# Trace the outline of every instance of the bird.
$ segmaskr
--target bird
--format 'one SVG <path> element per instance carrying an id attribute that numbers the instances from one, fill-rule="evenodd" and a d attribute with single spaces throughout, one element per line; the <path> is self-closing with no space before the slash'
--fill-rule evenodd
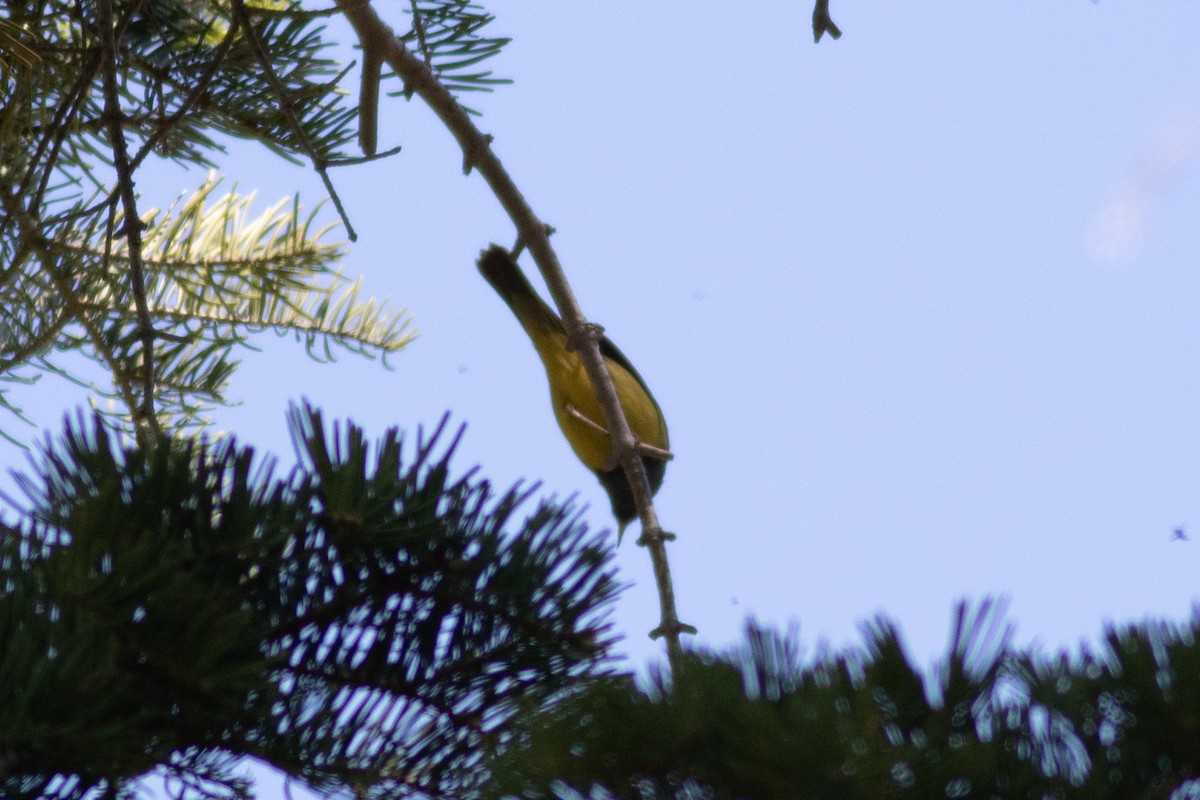
<path id="1" fill-rule="evenodd" d="M 579 353 L 568 346 L 568 334 L 563 321 L 537 293 L 509 252 L 499 245 L 493 245 L 481 254 L 477 265 L 481 274 L 510 308 L 530 339 L 546 370 L 554 414 L 561 430 L 580 461 L 596 475 L 609 497 L 620 536 L 637 515 L 633 494 L 623 469 L 615 458 L 611 437 L 605 429 L 603 412 Z M 631 431 L 638 441 L 662 451 L 669 457 L 669 436 L 664 415 L 643 379 L 630 362 L 607 337 L 601 336 L 597 342 Z M 643 454 L 643 461 L 652 495 L 658 491 L 664 479 L 666 462 L 663 458 Z"/>

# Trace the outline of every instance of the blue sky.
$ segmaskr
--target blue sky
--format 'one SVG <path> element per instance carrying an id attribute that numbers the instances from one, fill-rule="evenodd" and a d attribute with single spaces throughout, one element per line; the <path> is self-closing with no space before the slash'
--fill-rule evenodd
<path id="1" fill-rule="evenodd" d="M 675 456 L 658 499 L 659 518 L 679 537 L 670 549 L 680 612 L 709 647 L 733 644 L 748 614 L 779 626 L 798 619 L 805 644 L 855 642 L 857 622 L 882 610 L 899 622 L 918 662 L 927 666 L 945 647 L 953 602 L 964 596 L 1008 595 L 1019 641 L 1065 646 L 1096 635 L 1104 621 L 1186 616 L 1200 593 L 1200 5 L 1188 2 L 832 3 L 843 39 L 812 44 L 808 3 L 498 3 L 494 31 L 515 41 L 491 66 L 516 84 L 471 99 L 500 156 L 538 213 L 558 230 L 553 240 L 583 308 L 638 366 L 667 414 Z M 477 462 L 497 484 L 536 478 L 558 496 L 579 492 L 597 526 L 611 526 L 607 501 L 593 476 L 576 461 L 553 421 L 541 366 L 521 330 L 473 267 L 488 242 L 511 243 L 515 233 L 478 176 L 463 177 L 455 142 L 418 101 L 384 100 L 379 147 L 405 146 L 400 157 L 334 174 L 360 237 L 342 266 L 410 310 L 421 337 L 386 370 L 356 358 L 316 367 L 290 342 L 266 335 L 231 387 L 240 406 L 217 413 L 220 426 L 289 459 L 285 405 L 302 396 L 379 434 L 387 426 L 433 425 L 446 409 L 469 427 L 457 460 L 463 471 Z M 618 554 L 622 578 L 634 584 L 620 599 L 615 620 L 636 665 L 660 654 L 644 635 L 658 623 L 649 561 L 629 536 Z M 310 205 L 322 197 L 318 180 L 239 143 L 223 172 L 268 202 L 297 190 Z M 17 396 L 38 423 L 52 426 L 81 395 L 52 380 Z M 158 206 L 205 176 L 167 170 L 143 175 L 138 187 Z M 399 28 L 401 3 L 375 4 Z M 1170 542 L 1175 525 L 1189 527 L 1194 541 Z M 6 447 L 3 462 L 20 466 L 22 456 Z"/>

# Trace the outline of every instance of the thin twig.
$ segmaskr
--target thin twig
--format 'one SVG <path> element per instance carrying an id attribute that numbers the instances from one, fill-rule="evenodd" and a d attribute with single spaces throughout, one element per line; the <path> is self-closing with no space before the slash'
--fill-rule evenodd
<path id="1" fill-rule="evenodd" d="M 60 313 L 53 320 L 42 332 L 33 336 L 19 348 L 14 347 L 9 350 L 10 344 L 5 343 L 4 357 L 0 359 L 0 373 L 7 373 L 33 358 L 50 349 L 53 342 L 70 320 L 70 315 Z"/>
<path id="2" fill-rule="evenodd" d="M 224 38 L 215 51 L 208 66 L 200 76 L 192 90 L 187 94 L 174 112 L 159 123 L 157 130 L 146 139 L 139 151 L 132 160 L 132 165 L 135 170 L 154 148 L 186 115 L 194 104 L 206 93 L 222 64 L 228 51 L 236 39 L 239 25 L 230 25 Z"/>
<path id="3" fill-rule="evenodd" d="M 405 84 L 406 89 L 420 95 L 454 135 L 464 155 L 464 167 L 478 169 L 516 226 L 520 240 L 530 251 L 544 277 L 571 337 L 583 343 L 579 351 L 604 413 L 605 428 L 611 432 L 614 450 L 629 479 L 643 527 L 642 542 L 648 547 L 659 592 L 661 623 L 651 635 L 666 637 L 668 657 L 674 669 L 683 657 L 679 634 L 696 630 L 679 621 L 664 542 L 670 537 L 659 526 L 643 462 L 599 350 L 598 338 L 582 313 L 548 239 L 546 224 L 540 221 L 490 147 L 491 137 L 480 132 L 450 91 L 437 78 L 428 64 L 412 53 L 368 3 L 361 0 L 338 0 L 339 6 L 354 28 L 365 51 L 377 50 Z"/>
<path id="4" fill-rule="evenodd" d="M 163 434 L 154 407 L 155 382 L 154 355 L 154 331 L 146 299 L 141 236 L 142 224 L 138 212 L 133 176 L 123 124 L 117 80 L 117 52 L 112 0 L 99 0 L 97 4 L 99 28 L 105 114 L 107 120 L 123 214 L 123 232 L 125 236 L 130 268 L 130 280 L 142 349 L 141 369 L 142 399 L 134 420 L 139 433 L 145 425 L 156 439 Z"/>
<path id="5" fill-rule="evenodd" d="M 366 155 L 359 157 L 351 157 L 335 159 L 329 159 L 325 164 L 330 167 L 337 167 L 357 165 L 388 158 L 397 154 L 402 150 L 402 146 L 396 146 L 388 150 L 371 155 Z"/>
<path id="6" fill-rule="evenodd" d="M 248 13 L 242 0 L 231 0 L 231 7 L 239 26 L 243 29 L 269 84 L 279 100 L 279 106 L 303 150 L 313 164 L 313 168 L 320 176 L 351 241 L 357 241 L 357 235 L 328 174 L 326 159 L 317 152 L 294 110 L 295 101 L 274 70 L 270 57 L 253 27 Z"/>
<path id="7" fill-rule="evenodd" d="M 99 55 L 93 49 L 85 59 L 75 82 L 55 109 L 52 117 L 29 159 L 29 167 L 16 193 L 23 198 L 27 198 L 26 207 L 30 209 L 40 208 L 50 183 L 62 147 L 72 130 L 77 113 L 87 96 L 87 90 L 91 86 L 99 60 Z M 10 220 L 0 220 L 0 233 L 4 230 Z M 45 164 L 39 175 L 35 165 Z"/>
<path id="8" fill-rule="evenodd" d="M 424 23 L 418 5 L 417 0 L 410 0 L 413 20 L 413 29 L 416 35 L 418 47 L 427 66 L 432 67 L 432 56 L 427 44 Z"/>

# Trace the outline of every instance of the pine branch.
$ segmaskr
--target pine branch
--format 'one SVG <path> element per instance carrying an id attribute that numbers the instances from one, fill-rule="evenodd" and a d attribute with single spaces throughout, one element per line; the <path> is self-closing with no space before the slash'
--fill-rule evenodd
<path id="1" fill-rule="evenodd" d="M 8 93 L 0 120 L 0 204 L 0 299 L 16 311 L 0 331 L 0 360 L 5 370 L 50 368 L 63 350 L 80 350 L 111 372 L 114 386 L 101 394 L 120 402 L 132 419 L 181 427 L 198 423 L 202 410 L 219 401 L 235 362 L 229 349 L 264 327 L 298 337 L 315 357 L 331 359 L 335 350 L 385 357 L 409 338 L 400 312 L 361 298 L 361 288 L 326 268 L 339 251 L 332 248 L 286 248 L 284 241 L 265 239 L 258 252 L 231 253 L 225 265 L 196 248 L 186 255 L 154 241 L 131 190 L 134 173 L 157 155 L 186 163 L 209 164 L 221 133 L 252 137 L 289 159 L 301 151 L 328 165 L 346 163 L 354 111 L 337 85 L 340 75 L 315 22 L 321 17 L 275 3 L 239 3 L 236 15 L 224 4 L 181 0 L 108 0 L 56 14 L 14 6 L 11 20 L 14 57 L 5 61 Z M 176 235 L 221 233 L 217 221 L 182 220 L 196 228 Z M 192 236 L 191 244 L 217 248 L 220 239 Z M 178 292 L 201 292 L 204 299 L 176 303 Z M 252 292 L 249 301 L 231 299 L 240 288 Z M 279 287 L 285 286 L 282 299 L 260 296 Z M 270 54 L 270 69 L 262 67 L 262 53 Z M 291 233 L 305 236 L 298 222 Z"/>
<path id="2" fill-rule="evenodd" d="M 630 798 L 873 798 L 988 797 L 1078 800 L 1191 796 L 1200 767 L 1200 640 L 1200 610 L 1185 626 L 1153 622 L 1108 631 L 1103 652 L 1051 658 L 1010 648 L 1011 625 L 1004 622 L 1004 603 L 960 604 L 948 652 L 929 682 L 912 666 L 893 623 L 881 617 L 864 626 L 864 647 L 802 658 L 794 630 L 785 637 L 749 624 L 743 647 L 721 654 L 691 653 L 680 670 L 652 675 L 648 685 L 623 676 L 580 684 L 549 708 L 522 718 L 510 746 L 497 754 L 488 796 Z"/>
<path id="3" fill-rule="evenodd" d="M 341 248 L 322 242 L 329 228 L 315 229 L 314 212 L 304 217 L 297 199 L 283 199 L 256 215 L 251 214 L 254 196 L 231 193 L 215 197 L 220 181 L 212 175 L 201 188 L 163 212 L 150 211 L 143 221 L 142 261 L 147 280 L 147 306 L 156 343 L 156 395 L 160 416 L 176 427 L 199 424 L 210 403 L 221 402 L 235 366 L 234 351 L 262 329 L 296 337 L 316 360 L 334 360 L 336 351 L 384 359 L 411 341 L 406 314 L 385 301 L 362 297 L 362 281 L 351 281 L 329 267 L 341 254 Z M 105 253 L 104 230 L 69 226 L 40 246 L 38 262 L 47 267 L 10 285 L 28 297 L 10 300 L 21 311 L 6 328 L 13 342 L 7 364 L 12 368 L 48 351 L 84 348 L 113 375 L 113 390 L 102 392 L 136 408 L 140 336 L 129 320 L 137 317 L 126 279 L 128 251 L 121 241 Z M 86 274 L 86 281 L 73 285 L 63 274 Z M 87 333 L 81 340 L 76 333 L 80 327 Z"/>
<path id="4" fill-rule="evenodd" d="M 293 135 L 319 175 L 339 215 L 351 241 L 357 241 L 357 236 L 327 171 L 326 158 L 317 149 L 295 110 L 299 98 L 291 94 L 276 72 L 273 63 L 273 56 L 267 49 L 255 30 L 243 0 L 230 0 L 234 17 L 245 32 L 260 67 L 276 98 L 277 106 L 282 112 Z"/>
<path id="5" fill-rule="evenodd" d="M 414 45 L 425 65 L 450 93 L 492 92 L 495 86 L 511 83 L 510 79 L 496 78 L 490 70 L 471 72 L 467 70 L 499 54 L 512 39 L 505 37 L 482 36 L 482 30 L 496 20 L 494 16 L 470 0 L 412 0 L 409 12 L 413 20 L 412 29 L 400 38 L 409 45 Z M 474 110 L 464 107 L 469 114 L 478 114 Z M 407 87 L 402 93 L 408 95 Z"/>
<path id="6" fill-rule="evenodd" d="M 518 487 L 494 497 L 486 480 L 452 476 L 449 461 L 458 439 L 443 445 L 445 422 L 412 449 L 395 429 L 372 445 L 354 425 L 326 427 L 317 411 L 295 408 L 291 421 L 302 464 L 286 477 L 231 438 L 215 444 L 167 442 L 152 448 L 131 447 L 105 429 L 100 419 L 75 421 L 59 441 L 45 443 L 33 474 L 16 476 L 26 499 L 21 526 L 0 528 L 0 686 L 17 690 L 0 708 L 0 793 L 10 799 L 40 796 L 77 800 L 92 791 L 124 792 L 151 769 L 166 770 L 186 798 L 241 796 L 246 787 L 233 770 L 240 758 L 259 758 L 319 791 L 385 797 L 400 792 L 457 797 L 477 790 L 484 778 L 479 757 L 507 738 L 510 718 L 522 704 L 539 702 L 600 668 L 611 638 L 605 613 L 617 587 L 601 538 L 588 532 L 572 504 L 541 504 L 522 520 L 517 515 L 531 493 Z"/>

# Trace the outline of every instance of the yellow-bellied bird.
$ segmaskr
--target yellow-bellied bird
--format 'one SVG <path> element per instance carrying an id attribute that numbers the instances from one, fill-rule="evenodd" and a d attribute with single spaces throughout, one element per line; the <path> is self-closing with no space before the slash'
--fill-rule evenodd
<path id="1" fill-rule="evenodd" d="M 566 329 L 562 321 L 535 291 L 519 267 L 504 248 L 494 245 L 481 255 L 478 266 L 481 273 L 511 309 L 530 338 L 546 370 L 554 413 L 561 429 L 578 458 L 596 474 L 610 497 L 613 513 L 622 532 L 637 514 L 632 492 L 622 467 L 614 459 L 612 440 L 605 429 L 603 413 L 579 353 L 568 348 Z M 600 337 L 599 347 L 632 433 L 641 442 L 665 451 L 669 450 L 668 430 L 662 412 L 642 378 L 623 354 L 605 337 Z M 642 455 L 652 494 L 657 492 L 663 480 L 667 462 L 659 458 Z"/>

